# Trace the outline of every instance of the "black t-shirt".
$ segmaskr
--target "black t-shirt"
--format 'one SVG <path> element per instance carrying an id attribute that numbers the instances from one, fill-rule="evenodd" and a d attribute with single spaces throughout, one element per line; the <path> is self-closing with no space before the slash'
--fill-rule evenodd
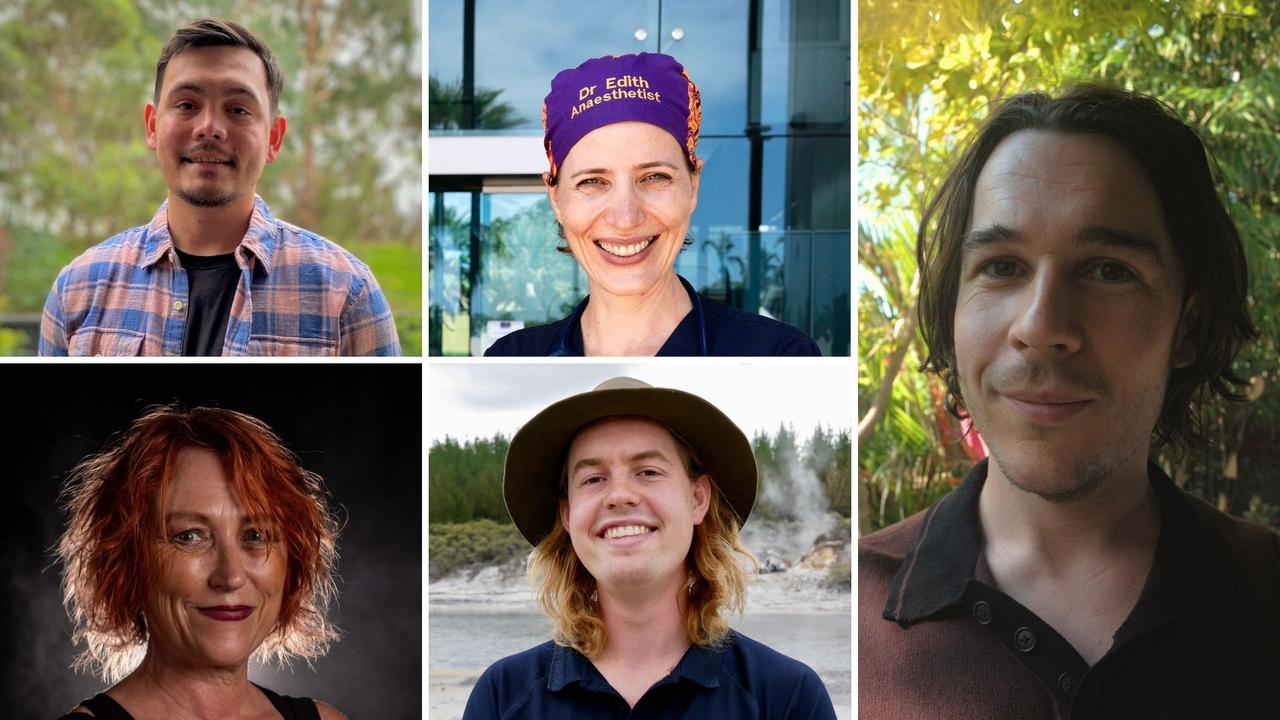
<path id="1" fill-rule="evenodd" d="M 176 250 L 179 259 L 188 276 L 188 303 L 187 322 L 183 354 L 187 356 L 221 356 L 231 308 L 241 276 L 241 272 L 233 253 L 210 256 L 195 256 Z"/>

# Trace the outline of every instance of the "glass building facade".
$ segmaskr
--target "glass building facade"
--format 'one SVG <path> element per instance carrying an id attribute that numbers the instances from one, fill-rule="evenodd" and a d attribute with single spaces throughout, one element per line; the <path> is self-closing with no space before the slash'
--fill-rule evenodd
<path id="1" fill-rule="evenodd" d="M 678 58 L 698 85 L 704 102 L 699 153 L 705 160 L 697 206 L 689 230 L 695 242 L 681 253 L 675 268 L 702 293 L 743 309 L 770 315 L 803 329 L 830 355 L 850 354 L 851 54 L 849 0 L 652 0 L 623 3 L 582 3 L 571 0 L 432 0 L 429 18 L 429 169 L 430 355 L 480 355 L 498 322 L 538 325 L 562 318 L 587 294 L 587 279 L 570 256 L 555 252 L 556 225 L 542 185 L 541 106 L 555 72 L 601 55 L 660 51 Z M 518 139 L 533 160 L 518 168 L 488 160 Z M 437 163 L 445 153 L 463 160 Z"/>

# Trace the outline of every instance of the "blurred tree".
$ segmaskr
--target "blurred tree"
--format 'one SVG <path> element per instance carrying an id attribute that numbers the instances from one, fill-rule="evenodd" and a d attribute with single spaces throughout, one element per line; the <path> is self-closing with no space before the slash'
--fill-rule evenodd
<path id="1" fill-rule="evenodd" d="M 150 99 L 155 61 L 161 44 L 146 32 L 141 14 L 129 1 L 63 3 L 50 0 L 29 0 L 12 5 L 0 17 L 0 59 L 7 72 L 0 74 L 0 166 L 0 219 L 10 232 L 18 225 L 40 227 L 77 242 L 99 241 L 150 216 L 163 197 L 164 183 L 152 166 L 143 139 L 143 106 Z"/>
<path id="2" fill-rule="evenodd" d="M 460 443 L 450 438 L 432 444 L 429 453 L 429 522 L 463 522 L 483 518 L 506 524 L 511 522 L 502 495 L 502 481 L 504 462 L 509 441 L 502 435 Z"/>
<path id="3" fill-rule="evenodd" d="M 959 423 L 939 411 L 942 387 L 919 371 L 925 350 L 914 325 L 915 227 L 926 199 L 932 196 L 963 142 L 993 106 L 1013 93 L 1035 89 L 1052 91 L 1076 81 L 1098 81 L 1146 92 L 1164 100 L 1199 133 L 1215 160 L 1223 196 L 1244 240 L 1251 273 L 1251 309 L 1264 336 L 1237 359 L 1236 372 L 1253 380 L 1247 403 L 1206 408 L 1206 426 L 1217 447 L 1180 454 L 1175 448 L 1160 455 L 1176 480 L 1232 513 L 1244 513 L 1253 497 L 1274 505 L 1280 493 L 1280 462 L 1274 437 L 1280 405 L 1280 313 L 1280 109 L 1280 42 L 1276 38 L 1280 9 L 1271 3 L 1219 0 L 999 3 L 968 0 L 929 4 L 895 0 L 861 0 L 859 14 L 859 287 L 859 401 L 864 413 L 859 429 L 859 475 L 874 506 L 861 527 L 863 533 L 918 510 L 948 489 L 970 463 Z M 1252 470 L 1247 484 L 1240 468 Z"/>

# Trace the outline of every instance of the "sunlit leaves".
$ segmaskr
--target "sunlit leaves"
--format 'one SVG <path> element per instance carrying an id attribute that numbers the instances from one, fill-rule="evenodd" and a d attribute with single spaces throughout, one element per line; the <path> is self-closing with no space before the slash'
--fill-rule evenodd
<path id="1" fill-rule="evenodd" d="M 914 272 L 914 225 L 968 136 L 996 103 L 1015 93 L 1032 89 L 1052 92 L 1078 81 L 1104 82 L 1158 96 L 1198 131 L 1211 153 L 1221 192 L 1244 240 L 1251 276 L 1251 311 L 1264 336 L 1237 359 L 1238 374 L 1261 377 L 1265 388 L 1253 403 L 1210 409 L 1206 419 L 1220 444 L 1273 442 L 1280 417 L 1280 377 L 1269 379 L 1280 363 L 1280 118 L 1276 98 L 1280 90 L 1280 4 L 1237 0 L 980 2 L 976 0 L 929 2 L 861 0 L 859 4 L 859 258 L 860 406 L 864 412 L 882 377 L 894 325 L 911 300 L 903 292 Z M 948 420 L 937 412 L 940 395 L 918 368 L 924 350 L 916 340 L 893 387 L 892 401 L 874 435 L 859 449 L 861 476 L 884 507 L 912 511 L 933 494 L 902 495 L 894 488 L 917 486 L 922 478 L 942 489 L 954 473 L 952 448 L 942 447 Z M 1212 453 L 1186 461 L 1191 483 L 1210 496 L 1217 493 L 1222 461 Z M 1244 512 L 1249 497 L 1237 493 L 1228 498 L 1233 511 Z M 891 512 L 872 521 L 896 519 Z"/>

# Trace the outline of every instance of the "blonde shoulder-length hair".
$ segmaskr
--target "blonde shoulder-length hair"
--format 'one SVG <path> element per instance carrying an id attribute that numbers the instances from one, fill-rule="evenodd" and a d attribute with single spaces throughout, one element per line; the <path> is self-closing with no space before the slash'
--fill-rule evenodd
<path id="1" fill-rule="evenodd" d="M 713 647 L 725 638 L 730 629 L 722 611 L 742 612 L 745 606 L 747 573 L 739 554 L 758 570 L 758 561 L 742 543 L 739 536 L 741 522 L 723 497 L 713 478 L 709 478 L 711 491 L 707 512 L 702 522 L 694 526 L 694 534 L 686 559 L 688 600 L 685 620 L 687 636 L 693 644 Z M 529 558 L 528 573 L 539 605 L 554 621 L 553 639 L 558 643 L 573 648 L 588 658 L 596 658 L 605 647 L 605 627 L 596 602 L 596 582 L 574 552 L 570 536 L 557 513 L 553 529 L 533 550 Z M 705 474 L 691 449 L 678 434 L 671 432 L 690 478 L 695 479 Z M 561 492 L 563 498 L 564 486 L 562 477 Z"/>

